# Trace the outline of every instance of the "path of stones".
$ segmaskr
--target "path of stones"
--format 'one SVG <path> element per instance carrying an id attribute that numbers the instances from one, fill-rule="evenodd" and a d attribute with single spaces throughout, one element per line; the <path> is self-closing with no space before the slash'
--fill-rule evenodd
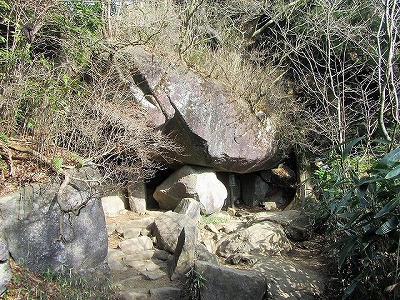
<path id="1" fill-rule="evenodd" d="M 106 217 L 109 239 L 108 263 L 111 270 L 112 285 L 121 299 L 128 300 L 144 299 L 161 300 L 170 300 L 181 299 L 181 292 L 185 283 L 169 280 L 167 261 L 172 256 L 168 252 L 155 248 L 156 241 L 152 234 L 151 229 L 155 218 L 164 212 L 160 211 L 147 211 L 144 216 L 130 211 L 125 211 L 125 213 L 116 217 Z M 277 290 L 276 295 L 268 299 L 314 299 L 314 296 L 304 296 L 299 290 L 309 290 L 313 293 L 322 294 L 323 282 L 321 272 L 324 268 L 319 255 L 319 250 L 312 249 L 312 245 L 307 246 L 307 242 L 301 243 L 301 247 L 308 247 L 310 250 L 303 254 L 300 247 L 296 247 L 290 258 L 290 263 L 286 257 L 278 257 L 272 263 L 278 270 L 282 269 L 286 271 L 268 270 L 268 274 L 274 274 L 270 280 L 273 286 L 268 288 Z M 218 232 L 218 226 L 199 225 L 200 232 L 203 237 L 208 236 L 215 239 L 220 239 L 222 232 Z M 245 218 L 232 217 L 226 227 L 236 227 L 235 223 L 239 224 L 245 222 Z M 279 285 L 279 281 L 283 279 L 287 282 L 287 278 L 292 278 L 290 286 Z M 299 265 L 306 266 L 307 277 L 303 271 L 298 269 Z M 305 277 L 314 278 L 313 282 L 305 281 Z M 248 266 L 248 268 L 255 269 L 256 266 Z M 221 259 L 220 263 L 225 264 Z"/>

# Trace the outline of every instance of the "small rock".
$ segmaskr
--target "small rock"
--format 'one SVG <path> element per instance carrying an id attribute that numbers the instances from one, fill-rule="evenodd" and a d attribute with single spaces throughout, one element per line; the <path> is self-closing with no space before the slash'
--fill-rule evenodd
<path id="1" fill-rule="evenodd" d="M 128 255 L 143 251 L 144 250 L 149 250 L 153 248 L 153 244 L 152 240 L 148 237 L 142 236 L 139 237 L 130 239 L 120 242 L 119 246 L 122 251 L 123 252 Z"/>
<path id="2" fill-rule="evenodd" d="M 122 259 L 110 258 L 112 259 L 108 259 L 108 265 L 111 271 L 121 271 L 126 270 L 126 266 L 122 263 Z"/>
<path id="3" fill-rule="evenodd" d="M 150 299 L 153 300 L 178 300 L 182 299 L 181 296 L 182 292 L 181 289 L 174 287 L 159 287 L 161 288 L 150 289 Z"/>
<path id="4" fill-rule="evenodd" d="M 120 271 L 126 269 L 125 265 L 122 262 L 122 258 L 124 257 L 124 253 L 121 250 L 117 249 L 113 249 L 109 248 L 107 258 L 108 265 L 112 271 Z"/>
<path id="5" fill-rule="evenodd" d="M 236 214 L 236 209 L 229 207 L 228 207 L 226 211 L 227 211 L 227 213 L 231 216 L 235 216 Z"/>
<path id="6" fill-rule="evenodd" d="M 129 228 L 131 229 L 127 229 L 123 231 L 123 236 L 125 239 L 129 239 L 139 237 L 141 233 L 141 230 L 136 228 Z"/>
<path id="7" fill-rule="evenodd" d="M 146 190 L 145 183 L 141 182 L 133 184 L 132 184 L 128 186 L 127 191 L 128 189 L 128 194 L 129 206 L 131 210 L 141 215 L 142 215 L 146 213 Z"/>
<path id="8" fill-rule="evenodd" d="M 214 240 L 210 238 L 211 239 L 202 239 L 202 242 L 205 246 L 207 250 L 211 253 L 215 253 L 217 246 L 216 248 L 216 244 Z"/>
<path id="9" fill-rule="evenodd" d="M 230 256 L 225 260 L 226 262 L 226 263 L 234 265 L 244 264 L 252 266 L 253 265 L 257 262 L 257 259 L 256 259 L 250 255 L 238 254 L 234 254 Z"/>
<path id="10" fill-rule="evenodd" d="M 119 225 L 115 227 L 115 231 L 113 232 L 116 232 L 118 235 L 123 236 L 124 232 L 124 228 L 121 226 Z"/>
<path id="11" fill-rule="evenodd" d="M 201 217 L 200 213 L 202 205 L 201 203 L 192 198 L 183 198 L 179 203 L 177 207 L 173 211 L 176 212 L 180 214 L 184 214 L 192 218 L 195 222 L 199 221 Z"/>
<path id="12" fill-rule="evenodd" d="M 147 260 L 151 259 L 154 255 L 155 250 L 146 250 L 138 252 L 137 252 L 133 254 L 125 256 L 125 259 L 129 259 L 141 261 L 142 260 Z"/>
<path id="13" fill-rule="evenodd" d="M 119 249 L 116 249 L 108 248 L 108 252 L 107 257 L 108 259 L 112 258 L 111 259 L 117 258 L 121 259 L 121 258 L 126 255 Z"/>
<path id="14" fill-rule="evenodd" d="M 140 260 L 141 261 L 137 260 L 134 256 L 128 256 L 123 258 L 123 263 L 127 266 L 135 269 L 139 271 L 139 272 L 146 271 L 151 271 L 158 270 L 161 268 L 165 268 L 166 264 L 162 262 L 158 263 L 155 262 L 151 260 L 144 261 Z"/>
<path id="15" fill-rule="evenodd" d="M 156 280 L 161 278 L 167 275 L 167 274 L 161 271 L 158 271 L 156 270 L 152 272 L 148 271 L 142 271 L 141 273 L 146 279 L 151 280 Z"/>
<path id="16" fill-rule="evenodd" d="M 142 198 L 138 198 L 130 196 L 129 199 L 130 207 L 132 211 L 137 213 L 140 215 L 144 215 L 146 212 L 146 199 Z"/>
<path id="17" fill-rule="evenodd" d="M 236 231 L 243 226 L 238 222 L 231 222 L 229 223 L 223 224 L 222 228 L 221 229 L 224 233 L 229 234 Z"/>
<path id="18" fill-rule="evenodd" d="M 275 202 L 263 202 L 262 205 L 266 211 L 274 211 L 278 209 L 277 207 L 277 203 Z"/>
<path id="19" fill-rule="evenodd" d="M 134 228 L 137 229 L 149 228 L 147 227 L 154 222 L 154 220 L 150 218 L 144 218 L 142 219 L 134 220 L 130 220 L 122 222 L 120 222 L 118 228 L 121 228 L 122 230 L 123 231 Z"/>
<path id="20" fill-rule="evenodd" d="M 170 257 L 172 255 L 168 252 L 164 250 L 158 250 L 158 249 L 154 252 L 154 256 L 153 257 L 160 260 L 165 261 L 167 261 Z"/>
<path id="21" fill-rule="evenodd" d="M 154 218 L 148 217 L 144 218 L 142 218 L 141 221 L 143 224 L 143 228 L 149 229 L 149 231 L 152 227 L 154 222 Z M 159 216 L 160 215 L 163 213 L 159 212 Z"/>
<path id="22" fill-rule="evenodd" d="M 216 265 L 219 265 L 218 259 L 217 259 L 216 255 L 208 251 L 205 245 L 201 244 L 197 244 L 196 247 L 196 260 L 204 261 L 212 263 Z"/>
<path id="23" fill-rule="evenodd" d="M 121 212 L 125 210 L 125 204 L 122 198 L 118 196 L 109 196 L 107 197 L 102 197 L 101 200 L 102 205 L 105 216 L 110 217 L 114 217 L 118 216 Z"/>
<path id="24" fill-rule="evenodd" d="M 209 230 L 211 232 L 218 234 L 219 232 L 215 225 L 213 224 L 206 224 L 205 227 L 205 229 Z"/>
<path id="25" fill-rule="evenodd" d="M 150 238 L 151 234 L 151 230 L 147 229 L 143 229 L 141 230 L 140 231 L 140 235 L 145 236 L 149 236 Z"/>
<path id="26" fill-rule="evenodd" d="M 114 233 L 116 232 L 116 228 L 119 226 L 115 223 L 109 223 L 111 224 L 107 224 L 107 232 L 108 236 L 109 236 Z"/>

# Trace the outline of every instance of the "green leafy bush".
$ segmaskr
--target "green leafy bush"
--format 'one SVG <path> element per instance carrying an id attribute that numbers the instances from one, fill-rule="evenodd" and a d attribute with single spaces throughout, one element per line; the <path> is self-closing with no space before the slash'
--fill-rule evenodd
<path id="1" fill-rule="evenodd" d="M 206 283 L 206 279 L 202 276 L 202 274 L 197 271 L 196 271 L 194 267 L 193 267 L 185 274 L 186 278 L 186 282 L 185 283 L 183 299 L 188 300 L 197 300 L 201 299 L 200 293 L 200 289 L 204 287 Z"/>
<path id="2" fill-rule="evenodd" d="M 358 299 L 366 297 L 370 299 L 382 299 L 396 297 L 399 281 L 399 248 L 400 228 L 399 224 L 400 210 L 400 147 L 384 155 L 367 169 L 360 169 L 360 156 L 349 158 L 346 151 L 342 157 L 336 157 L 328 164 L 330 168 L 325 171 L 318 171 L 317 185 L 321 191 L 321 207 L 329 213 L 328 229 L 333 242 L 329 248 L 337 263 L 337 269 L 343 284 L 343 299 L 349 298 Z"/>

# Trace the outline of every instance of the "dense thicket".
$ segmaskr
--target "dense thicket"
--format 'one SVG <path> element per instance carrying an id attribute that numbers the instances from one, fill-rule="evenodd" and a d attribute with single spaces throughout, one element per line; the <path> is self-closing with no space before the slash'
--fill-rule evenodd
<path id="1" fill-rule="evenodd" d="M 120 80 L 117 68 L 110 59 L 114 51 L 104 39 L 105 24 L 104 15 L 104 8 L 99 1 L 58 1 L 54 0 L 22 1 L 0 1 L 1 20 L 0 73 L 1 94 L 0 103 L 0 132 L 2 140 L 2 168 L 7 169 L 7 148 L 11 146 L 9 139 L 28 139 L 33 150 L 40 154 L 41 161 L 51 161 L 53 170 L 72 163 L 84 165 L 89 163 L 98 165 L 103 171 L 105 178 L 111 178 L 123 181 L 137 179 L 141 177 L 151 177 L 160 165 L 153 161 L 155 156 L 163 156 L 164 151 L 176 149 L 174 143 L 146 123 L 144 112 L 135 104 L 127 84 Z"/>
<path id="2" fill-rule="evenodd" d="M 399 92 L 400 81 L 399 58 L 399 33 L 400 7 L 397 1 L 299 1 L 277 3 L 265 8 L 252 35 L 255 39 L 253 47 L 260 49 L 265 58 L 286 69 L 295 86 L 297 102 L 301 101 L 301 114 L 308 120 L 305 124 L 305 140 L 315 156 L 322 148 L 317 161 L 319 168 L 315 168 L 314 177 L 316 200 L 311 202 L 312 208 L 324 221 L 325 233 L 333 243 L 328 248 L 336 262 L 338 280 L 335 288 L 342 291 L 343 298 L 364 299 L 397 299 L 399 295 L 399 205 L 400 201 Z"/>

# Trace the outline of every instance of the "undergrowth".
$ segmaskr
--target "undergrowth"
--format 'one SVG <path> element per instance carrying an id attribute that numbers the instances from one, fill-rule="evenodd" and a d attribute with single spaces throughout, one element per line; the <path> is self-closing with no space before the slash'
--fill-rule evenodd
<path id="1" fill-rule="evenodd" d="M 400 259 L 399 251 L 400 247 L 400 148 L 389 149 L 382 153 L 382 147 L 379 143 L 375 145 L 378 157 L 373 159 L 370 155 L 362 155 L 365 144 L 361 145 L 362 137 L 350 142 L 345 149 L 343 155 L 331 155 L 324 166 L 320 167 L 315 173 L 317 190 L 319 191 L 319 202 L 313 202 L 312 211 L 324 220 L 325 234 L 331 243 L 327 249 L 336 264 L 336 275 L 339 279 L 339 289 L 342 294 L 342 299 L 397 299 L 399 295 L 400 273 L 399 263 Z"/>
<path id="2" fill-rule="evenodd" d="M 188 300 L 199 300 L 201 299 L 200 294 L 200 290 L 207 284 L 206 280 L 202 275 L 202 274 L 195 270 L 195 267 L 193 267 L 185 274 L 186 278 L 186 279 L 184 288 L 183 299 Z"/>
<path id="3" fill-rule="evenodd" d="M 69 270 L 64 269 L 59 272 L 55 272 L 50 269 L 43 274 L 37 274 L 24 267 L 16 264 L 12 261 L 11 264 L 12 278 L 5 293 L 0 298 L 6 300 L 20 299 L 33 300 L 80 300 L 95 299 L 116 300 L 117 298 L 110 285 L 106 279 L 98 280 L 99 279 L 87 280 L 83 279 L 74 274 Z"/>

